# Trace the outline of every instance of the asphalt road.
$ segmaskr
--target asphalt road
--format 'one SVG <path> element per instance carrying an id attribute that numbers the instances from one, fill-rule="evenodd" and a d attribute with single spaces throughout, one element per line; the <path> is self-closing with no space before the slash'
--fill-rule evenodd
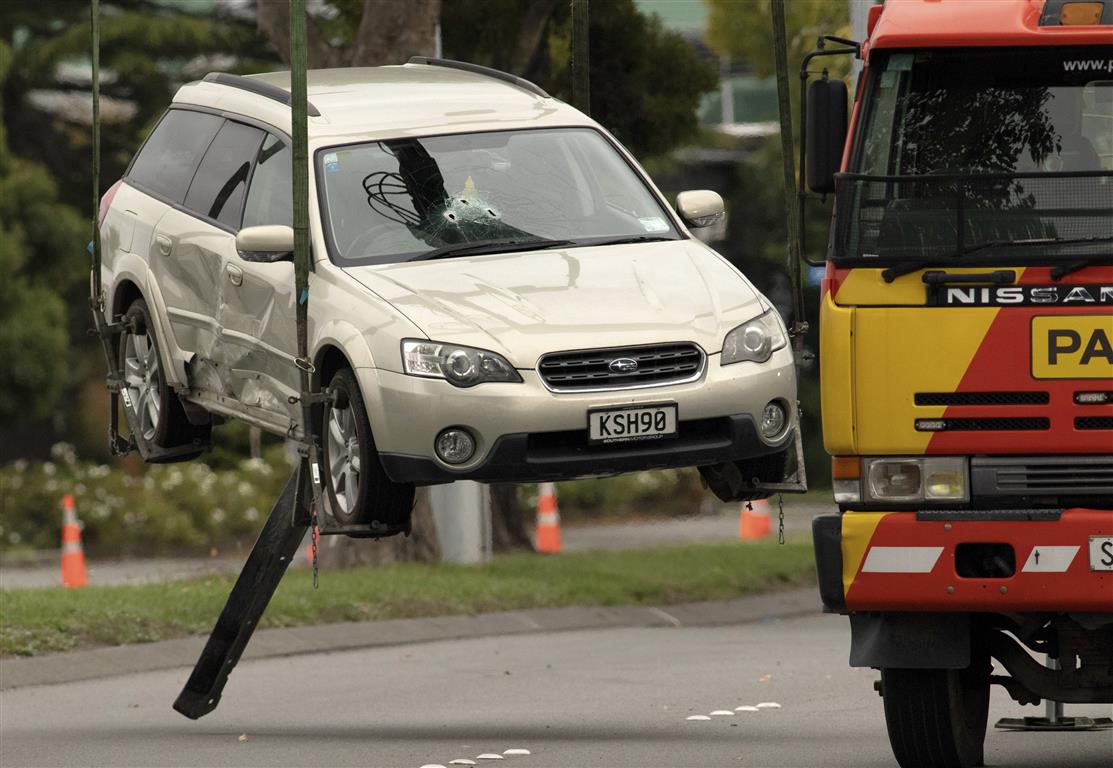
<path id="1" fill-rule="evenodd" d="M 0 765 L 108 765 L 131 766 L 448 766 L 454 758 L 518 768 L 712 766 L 861 768 L 892 765 L 878 697 L 872 690 L 873 672 L 846 668 L 848 634 L 844 618 L 819 616 L 720 628 L 618 629 L 486 638 L 243 662 L 234 674 L 218 711 L 197 722 L 188 721 L 169 709 L 189 670 L 183 669 L 56 686 L 16 689 L 0 693 Z M 991 732 L 986 743 L 988 765 L 1038 768 L 1107 768 L 1113 764 L 1113 733 L 1032 734 Z M 769 702 L 782 706 L 692 722 L 685 718 Z M 991 717 L 1015 716 L 1023 712 L 995 689 Z M 1110 706 L 1070 706 L 1067 714 L 1110 715 Z M 500 754 L 509 749 L 529 750 L 530 755 L 479 761 L 479 754 Z"/>

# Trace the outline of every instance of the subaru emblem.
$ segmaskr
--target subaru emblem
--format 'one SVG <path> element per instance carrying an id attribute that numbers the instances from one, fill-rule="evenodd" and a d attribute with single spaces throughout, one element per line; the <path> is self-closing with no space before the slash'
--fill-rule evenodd
<path id="1" fill-rule="evenodd" d="M 619 358 L 611 361 L 608 365 L 609 370 L 614 373 L 621 374 L 629 374 L 638 371 L 638 362 L 630 358 Z"/>

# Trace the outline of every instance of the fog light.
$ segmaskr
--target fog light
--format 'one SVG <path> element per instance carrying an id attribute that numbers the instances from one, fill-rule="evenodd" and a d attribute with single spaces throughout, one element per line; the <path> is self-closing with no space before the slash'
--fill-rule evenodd
<path id="1" fill-rule="evenodd" d="M 786 416 L 785 409 L 778 402 L 771 402 L 765 406 L 762 414 L 761 429 L 762 435 L 767 438 L 773 438 L 780 434 L 783 430 L 786 422 Z"/>
<path id="2" fill-rule="evenodd" d="M 476 442 L 472 435 L 466 430 L 459 428 L 450 428 L 441 432 L 435 440 L 435 450 L 438 457 L 447 464 L 460 464 L 466 462 L 473 457 L 476 449 Z"/>

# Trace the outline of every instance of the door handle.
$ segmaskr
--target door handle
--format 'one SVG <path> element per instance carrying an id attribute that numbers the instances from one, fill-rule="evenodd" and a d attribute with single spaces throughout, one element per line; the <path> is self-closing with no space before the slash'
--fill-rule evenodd
<path id="1" fill-rule="evenodd" d="M 243 272 L 240 268 L 233 265 L 226 265 L 226 271 L 229 280 L 234 286 L 238 286 L 242 285 L 243 279 Z"/>
<path id="2" fill-rule="evenodd" d="M 172 250 L 173 244 L 171 240 L 167 235 L 157 234 L 155 238 L 159 251 L 164 256 L 169 256 Z"/>

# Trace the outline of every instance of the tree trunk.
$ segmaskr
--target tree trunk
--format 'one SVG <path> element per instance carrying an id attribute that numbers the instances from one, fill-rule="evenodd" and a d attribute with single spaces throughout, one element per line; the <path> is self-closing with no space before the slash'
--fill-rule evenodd
<path id="1" fill-rule="evenodd" d="M 527 506 L 520 501 L 518 494 L 519 486 L 509 483 L 495 483 L 490 486 L 490 498 L 492 529 L 492 544 L 494 552 L 519 551 L 533 551 L 533 545 L 527 525 L 530 512 Z"/>
<path id="2" fill-rule="evenodd" d="M 308 63 L 310 68 L 353 67 L 403 63 L 412 55 L 434 55 L 436 27 L 440 17 L 441 0 L 364 0 L 362 13 L 354 40 L 348 45 L 335 45 L 324 39 L 311 15 L 307 22 Z M 289 11 L 286 3 L 278 0 L 256 0 L 256 22 L 258 30 L 268 38 L 283 61 L 289 62 Z"/>

